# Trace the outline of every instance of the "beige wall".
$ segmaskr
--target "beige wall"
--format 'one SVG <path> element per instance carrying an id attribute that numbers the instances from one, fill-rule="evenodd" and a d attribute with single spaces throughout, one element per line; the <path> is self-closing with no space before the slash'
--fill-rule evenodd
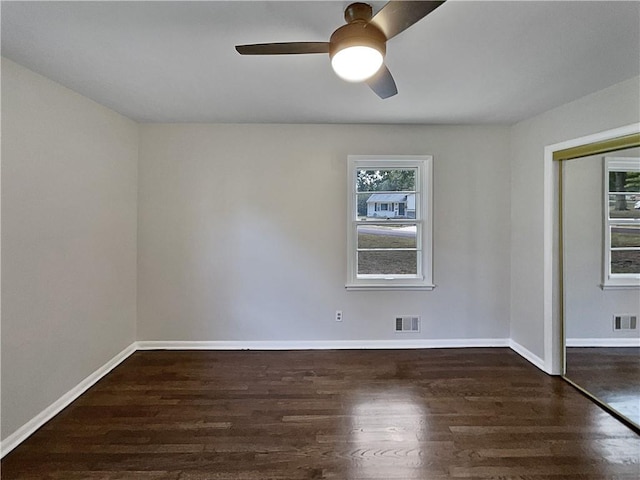
<path id="1" fill-rule="evenodd" d="M 47 407 L 135 340 L 136 294 L 136 212 L 138 131 L 136 123 L 8 60 L 2 59 L 2 357 L 2 439 L 12 433 Z"/>
<path id="2" fill-rule="evenodd" d="M 543 222 L 544 150 L 546 146 L 627 125 L 640 121 L 640 79 L 636 77 L 514 125 L 511 129 L 511 323 L 511 338 L 544 360 L 544 276 L 544 227 Z"/>
<path id="3" fill-rule="evenodd" d="M 543 152 L 546 145 L 638 121 L 639 83 L 635 78 L 510 127 L 452 126 L 300 125 L 139 125 L 8 60 L 2 60 L 2 439 L 12 433 L 135 340 L 357 340 L 513 338 L 536 355 L 543 357 Z M 346 292 L 346 159 L 348 154 L 430 154 L 434 156 L 434 280 L 438 287 L 432 292 Z M 398 314 L 423 316 L 422 333 L 398 338 L 393 331 L 393 318 Z M 345 312 L 342 324 L 333 320 L 337 308 Z"/>
<path id="4" fill-rule="evenodd" d="M 509 338 L 509 194 L 508 127 L 304 125 L 142 125 L 140 140 L 138 278 L 138 339 L 151 340 L 361 340 Z M 434 158 L 434 278 L 437 288 L 430 292 L 346 292 L 346 163 L 348 154 L 432 154 Z M 399 336 L 393 332 L 395 315 L 422 315 L 422 333 Z M 344 311 L 344 322 L 334 322 L 334 311 Z"/>
<path id="5" fill-rule="evenodd" d="M 625 339 L 638 338 L 639 330 L 613 331 L 613 315 L 626 314 L 640 315 L 640 291 L 636 289 L 613 289 L 603 290 L 600 286 L 603 280 L 603 258 L 604 241 L 603 174 L 605 157 L 614 156 L 639 158 L 640 150 L 635 148 L 608 154 L 580 158 L 563 162 L 563 243 L 564 309 L 565 333 L 567 339 Z"/>

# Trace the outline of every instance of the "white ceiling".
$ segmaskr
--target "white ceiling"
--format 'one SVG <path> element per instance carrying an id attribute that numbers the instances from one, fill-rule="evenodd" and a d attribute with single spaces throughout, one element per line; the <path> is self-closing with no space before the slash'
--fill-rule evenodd
<path id="1" fill-rule="evenodd" d="M 235 44 L 281 41 L 327 41 L 332 31 L 344 23 L 343 10 L 350 2 L 287 1 L 159 2 L 1 2 L 1 38 L 3 55 L 139 122 L 397 123 L 512 123 L 640 74 L 640 2 L 522 2 L 450 1 L 388 43 L 386 62 L 395 78 L 400 94 L 382 101 L 364 85 L 345 83 L 333 74 L 327 55 L 260 57 L 241 56 L 234 51 Z M 386 2 L 372 2 L 375 12 Z"/>

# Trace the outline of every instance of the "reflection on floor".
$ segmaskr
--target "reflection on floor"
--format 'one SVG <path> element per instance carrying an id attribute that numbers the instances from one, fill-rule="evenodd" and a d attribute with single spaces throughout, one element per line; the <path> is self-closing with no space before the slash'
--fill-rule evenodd
<path id="1" fill-rule="evenodd" d="M 614 409 L 635 423 L 640 425 L 640 347 L 568 347 L 567 352 L 567 378 L 608 404 Z"/>
<path id="2" fill-rule="evenodd" d="M 433 480 L 474 479 L 637 480 L 640 461 L 640 437 L 562 380 L 545 374 L 507 348 L 473 348 L 465 349 L 317 351 L 138 351 L 1 460 L 2 480 L 313 480 Z"/>

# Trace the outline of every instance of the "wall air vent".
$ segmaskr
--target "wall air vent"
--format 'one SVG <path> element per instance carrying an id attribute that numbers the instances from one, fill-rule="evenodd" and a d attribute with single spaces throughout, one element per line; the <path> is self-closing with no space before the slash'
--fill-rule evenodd
<path id="1" fill-rule="evenodd" d="M 420 332 L 420 317 L 416 316 L 399 316 L 395 318 L 395 332 Z"/>
<path id="2" fill-rule="evenodd" d="M 622 314 L 624 315 L 613 315 L 613 327 L 615 331 L 620 330 L 635 330 L 638 328 L 637 315 Z"/>

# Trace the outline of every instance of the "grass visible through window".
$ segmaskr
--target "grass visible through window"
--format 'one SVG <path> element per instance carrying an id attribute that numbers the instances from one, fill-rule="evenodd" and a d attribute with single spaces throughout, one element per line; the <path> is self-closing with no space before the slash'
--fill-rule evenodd
<path id="1" fill-rule="evenodd" d="M 417 274 L 416 250 L 410 251 L 367 251 L 358 253 L 358 274 L 384 274 L 388 275 L 397 274 Z M 373 234 L 359 233 L 358 238 L 359 248 L 415 248 L 416 244 L 415 234 L 412 236 L 406 236 L 386 234 Z"/>

